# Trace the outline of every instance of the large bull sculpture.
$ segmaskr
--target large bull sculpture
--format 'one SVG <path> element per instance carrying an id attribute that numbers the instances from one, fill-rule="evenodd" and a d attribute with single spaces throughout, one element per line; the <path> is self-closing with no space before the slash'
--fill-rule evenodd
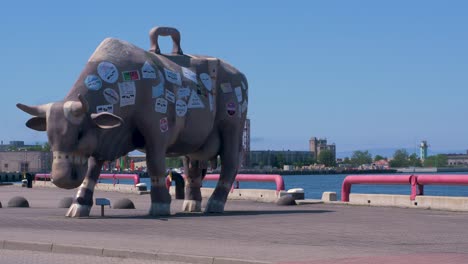
<path id="1" fill-rule="evenodd" d="M 52 180 L 57 187 L 69 189 L 79 187 L 73 203 L 66 215 L 70 217 L 88 216 L 93 203 L 93 193 L 103 162 L 113 160 L 137 148 L 145 151 L 148 171 L 151 178 L 151 206 L 149 212 L 153 216 L 170 214 L 171 197 L 165 185 L 165 156 L 186 156 L 188 164 L 183 211 L 201 211 L 201 161 L 215 160 L 220 156 L 222 166 L 220 179 L 205 208 L 205 212 L 223 212 L 229 191 L 236 176 L 242 147 L 242 136 L 247 110 L 247 81 L 244 75 L 226 62 L 212 57 L 184 55 L 180 47 L 180 33 L 174 28 L 158 27 L 150 31 L 151 48 L 149 52 L 121 40 L 110 38 L 104 40 L 90 58 L 78 79 L 63 101 L 36 106 L 17 104 L 18 108 L 33 116 L 25 123 L 28 128 L 46 132 L 53 153 Z M 171 36 L 174 43 L 172 54 L 161 54 L 158 45 L 158 36 Z"/>

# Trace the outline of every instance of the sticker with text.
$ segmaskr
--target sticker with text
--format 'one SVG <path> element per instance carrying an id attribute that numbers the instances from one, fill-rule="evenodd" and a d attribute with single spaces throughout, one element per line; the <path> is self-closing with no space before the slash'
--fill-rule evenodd
<path id="1" fill-rule="evenodd" d="M 213 95 L 211 94 L 209 94 L 209 103 L 210 111 L 213 112 L 214 107 L 213 103 L 214 105 L 213 99 Z"/>
<path id="2" fill-rule="evenodd" d="M 155 111 L 161 113 L 166 113 L 167 111 L 167 105 L 168 103 L 166 99 L 162 98 L 157 98 L 155 104 Z"/>
<path id="3" fill-rule="evenodd" d="M 166 89 L 166 93 L 165 97 L 169 102 L 174 103 L 175 101 L 175 94 L 173 92 Z"/>
<path id="4" fill-rule="evenodd" d="M 179 86 L 183 85 L 182 84 L 181 77 L 179 73 L 175 72 L 172 71 L 165 68 L 164 69 L 166 80 L 170 82 Z"/>
<path id="5" fill-rule="evenodd" d="M 113 104 L 115 104 L 119 102 L 119 95 L 116 91 L 111 88 L 106 88 L 103 92 L 104 97 L 108 103 Z"/>
<path id="6" fill-rule="evenodd" d="M 197 77 L 196 73 L 191 70 L 188 68 L 182 67 L 182 72 L 185 78 L 186 78 L 194 82 L 194 83 L 198 83 Z"/>
<path id="7" fill-rule="evenodd" d="M 182 98 L 189 97 L 190 96 L 190 92 L 191 92 L 190 88 L 186 87 L 182 88 L 179 88 L 177 92 L 177 96 L 178 98 Z"/>
<path id="8" fill-rule="evenodd" d="M 105 61 L 104 61 L 100 63 L 99 64 L 97 68 L 98 75 L 100 76 L 102 80 L 108 83 L 115 83 L 118 79 L 118 70 L 115 65 L 109 62 Z"/>
<path id="9" fill-rule="evenodd" d="M 221 88 L 223 92 L 224 93 L 231 93 L 233 91 L 230 83 L 223 83 L 221 84 Z"/>
<path id="10" fill-rule="evenodd" d="M 142 67 L 141 71 L 142 73 L 142 78 L 147 79 L 157 79 L 156 71 L 155 70 L 150 64 L 147 60 Z"/>
<path id="11" fill-rule="evenodd" d="M 106 112 L 113 113 L 113 105 L 109 104 L 111 105 L 100 105 L 96 107 L 96 111 L 97 113 Z"/>
<path id="12" fill-rule="evenodd" d="M 187 111 L 187 105 L 185 101 L 181 100 L 177 100 L 175 104 L 175 107 L 177 116 L 182 117 L 186 115 Z"/>
<path id="13" fill-rule="evenodd" d="M 200 79 L 203 84 L 208 91 L 211 91 L 212 89 L 212 81 L 210 77 L 207 73 L 201 73 L 200 75 Z"/>
<path id="14" fill-rule="evenodd" d="M 188 106 L 188 108 L 203 108 L 205 107 L 203 103 L 197 93 L 198 92 L 192 91 L 191 95 L 189 99 Z"/>
<path id="15" fill-rule="evenodd" d="M 164 93 L 164 86 L 161 82 L 159 85 L 155 86 L 152 87 L 152 98 L 156 98 L 162 96 Z"/>
<path id="16" fill-rule="evenodd" d="M 136 91 L 135 84 L 134 82 L 121 82 L 123 83 L 118 83 L 120 94 L 120 105 L 121 107 L 135 104 Z"/>
<path id="17" fill-rule="evenodd" d="M 89 75 L 85 78 L 84 82 L 86 86 L 89 90 L 95 90 L 95 91 L 99 90 L 102 86 L 102 82 L 100 78 L 98 76 L 94 75 Z"/>
<path id="18" fill-rule="evenodd" d="M 122 72 L 123 80 L 126 81 L 135 81 L 140 80 L 140 75 L 138 70 L 134 70 L 132 71 L 126 71 Z"/>
<path id="19" fill-rule="evenodd" d="M 161 132 L 167 132 L 169 127 L 168 125 L 168 121 L 167 117 L 163 117 L 165 118 L 161 118 L 160 121 L 160 128 Z"/>
<path id="20" fill-rule="evenodd" d="M 235 88 L 234 89 L 235 93 L 237 98 L 237 100 L 239 103 L 243 101 L 241 100 L 243 100 L 241 87 L 240 86 Z"/>

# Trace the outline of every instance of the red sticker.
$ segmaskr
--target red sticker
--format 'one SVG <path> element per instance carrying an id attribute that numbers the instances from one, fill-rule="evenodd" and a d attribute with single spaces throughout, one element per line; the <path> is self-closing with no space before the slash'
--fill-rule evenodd
<path id="1" fill-rule="evenodd" d="M 160 128 L 161 132 L 165 132 L 168 131 L 168 122 L 167 117 L 163 117 L 165 118 L 161 118 L 160 121 Z"/>
<path id="2" fill-rule="evenodd" d="M 226 104 L 226 108 L 227 112 L 230 116 L 233 116 L 236 112 L 236 104 L 232 102 L 230 102 Z"/>

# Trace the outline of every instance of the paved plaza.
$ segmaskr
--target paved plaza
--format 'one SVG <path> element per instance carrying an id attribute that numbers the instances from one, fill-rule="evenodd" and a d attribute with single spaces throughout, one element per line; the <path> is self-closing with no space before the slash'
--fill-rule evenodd
<path id="1" fill-rule="evenodd" d="M 100 217 L 100 208 L 94 205 L 89 218 L 74 219 L 64 217 L 66 209 L 57 207 L 60 199 L 73 196 L 76 191 L 36 187 L 30 189 L 13 186 L 1 186 L 0 191 L 0 202 L 4 205 L 0 210 L 0 252 L 0 263 L 17 263 L 34 252 L 50 260 L 43 263 L 75 263 L 73 257 L 101 258 L 100 264 L 113 259 L 101 256 L 118 258 L 120 262 L 111 263 L 176 263 L 171 261 L 193 263 L 247 263 L 251 262 L 276 263 L 440 263 L 468 263 L 468 229 L 464 227 L 468 221 L 468 213 L 415 209 L 317 204 L 294 206 L 278 206 L 274 204 L 245 201 L 228 201 L 225 214 L 181 213 L 182 201 L 173 199 L 171 217 L 147 217 L 150 200 L 149 195 L 143 195 L 96 191 L 94 196 L 108 198 L 112 202 L 122 198 L 129 198 L 135 203 L 136 209 L 129 210 L 105 208 L 105 217 Z M 31 208 L 7 208 L 8 199 L 18 195 L 27 198 Z"/>

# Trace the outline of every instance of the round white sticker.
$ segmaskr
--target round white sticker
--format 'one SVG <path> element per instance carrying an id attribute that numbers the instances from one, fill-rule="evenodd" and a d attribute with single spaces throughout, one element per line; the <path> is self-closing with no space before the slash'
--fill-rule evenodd
<path id="1" fill-rule="evenodd" d="M 117 80 L 119 76 L 118 70 L 115 65 L 109 62 L 105 61 L 104 61 L 98 64 L 97 71 L 100 77 L 106 82 L 111 83 L 115 83 Z"/>
<path id="2" fill-rule="evenodd" d="M 210 77 L 207 73 L 201 73 L 200 76 L 200 78 L 203 84 L 208 91 L 211 91 L 212 89 L 212 81 Z"/>
<path id="3" fill-rule="evenodd" d="M 181 100 L 177 100 L 175 105 L 176 107 L 176 114 L 181 117 L 186 115 L 187 111 L 187 105 L 185 101 Z"/>
<path id="4" fill-rule="evenodd" d="M 100 78 L 98 76 L 94 75 L 89 75 L 85 78 L 84 82 L 87 88 L 91 90 L 99 90 L 102 86 L 102 82 Z"/>
<path id="5" fill-rule="evenodd" d="M 118 93 L 114 90 L 110 88 L 106 88 L 103 92 L 103 94 L 107 102 L 111 104 L 117 104 L 119 101 L 119 97 Z"/>

